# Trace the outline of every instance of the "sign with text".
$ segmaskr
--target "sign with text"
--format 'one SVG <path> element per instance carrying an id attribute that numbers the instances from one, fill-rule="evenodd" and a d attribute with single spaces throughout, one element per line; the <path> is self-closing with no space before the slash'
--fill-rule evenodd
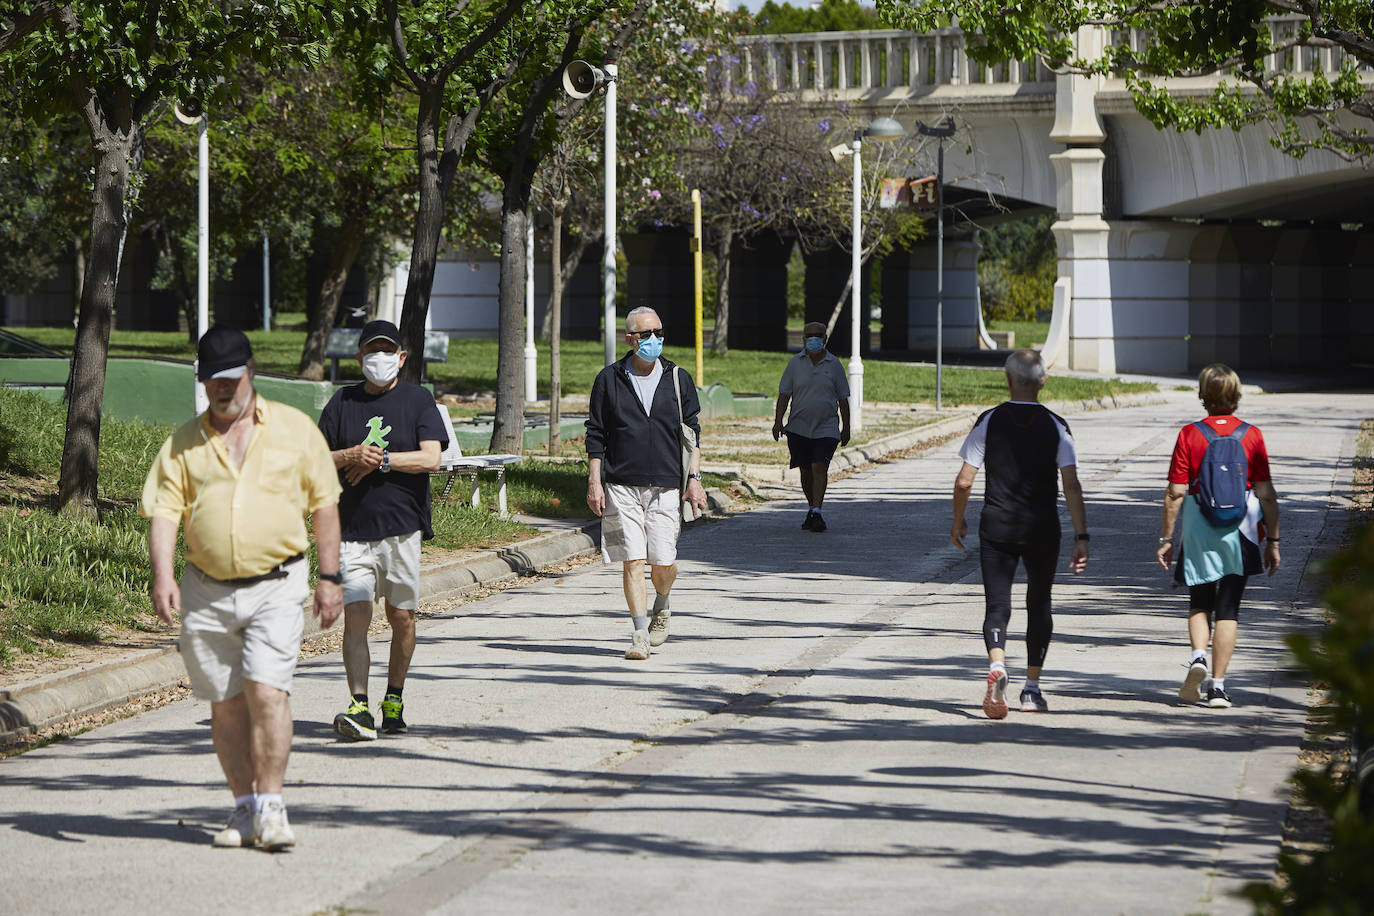
<path id="1" fill-rule="evenodd" d="M 906 207 L 918 209 L 934 209 L 937 205 L 936 176 L 932 175 L 921 179 L 905 178 L 885 178 L 881 180 L 879 206 L 883 209 L 890 209 Z"/>

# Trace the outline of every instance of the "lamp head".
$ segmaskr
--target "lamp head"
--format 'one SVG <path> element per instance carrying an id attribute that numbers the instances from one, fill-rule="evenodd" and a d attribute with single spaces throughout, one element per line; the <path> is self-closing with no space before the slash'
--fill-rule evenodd
<path id="1" fill-rule="evenodd" d="M 568 95 L 579 100 L 587 98 L 609 79 L 605 70 L 582 60 L 574 60 L 565 67 L 563 74 L 563 88 Z"/>
<path id="2" fill-rule="evenodd" d="M 878 117 L 870 123 L 864 133 L 865 138 L 883 141 L 890 141 L 904 136 L 907 132 L 900 122 L 890 117 Z"/>

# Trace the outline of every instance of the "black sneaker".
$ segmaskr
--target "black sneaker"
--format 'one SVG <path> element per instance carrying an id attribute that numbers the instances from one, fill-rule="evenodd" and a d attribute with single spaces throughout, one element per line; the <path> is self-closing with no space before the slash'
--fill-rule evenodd
<path id="1" fill-rule="evenodd" d="M 815 513 L 808 508 L 805 518 L 801 524 L 801 528 L 804 530 L 811 530 Z"/>
<path id="2" fill-rule="evenodd" d="M 1213 686 L 1209 689 L 1206 705 L 1211 708 L 1231 708 L 1233 703 L 1224 688 Z"/>
<path id="3" fill-rule="evenodd" d="M 366 703 L 354 699 L 347 711 L 336 715 L 333 725 L 336 733 L 345 738 L 353 740 L 375 740 L 377 736 L 373 718 Z"/>
<path id="4" fill-rule="evenodd" d="M 823 532 L 828 528 L 820 512 L 812 513 L 812 518 L 809 530 L 818 533 Z"/>
<path id="5" fill-rule="evenodd" d="M 407 726 L 403 718 L 403 702 L 401 697 L 395 694 L 387 693 L 381 703 L 382 719 L 380 731 L 387 734 L 402 734 L 407 732 Z"/>

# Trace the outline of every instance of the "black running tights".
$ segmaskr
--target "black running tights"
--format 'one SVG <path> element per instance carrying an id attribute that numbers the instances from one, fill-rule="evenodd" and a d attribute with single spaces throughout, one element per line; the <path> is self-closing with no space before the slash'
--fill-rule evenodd
<path id="1" fill-rule="evenodd" d="M 1011 615 L 1011 589 L 1018 562 L 1025 566 L 1027 578 L 1026 606 L 1028 666 L 1035 667 L 1043 665 L 1053 633 L 1051 592 L 1060 549 L 1059 538 L 1052 538 L 1029 544 L 1010 544 L 980 539 L 980 557 L 986 604 L 983 632 L 986 648 L 1005 650 L 1007 628 Z"/>

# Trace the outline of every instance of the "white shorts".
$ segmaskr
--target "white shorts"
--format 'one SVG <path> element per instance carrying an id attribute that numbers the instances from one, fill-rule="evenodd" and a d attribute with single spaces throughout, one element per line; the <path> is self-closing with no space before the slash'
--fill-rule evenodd
<path id="1" fill-rule="evenodd" d="M 188 563 L 181 584 L 182 616 L 180 651 L 196 696 L 220 703 L 242 693 L 244 680 L 251 680 L 289 693 L 303 633 L 305 605 L 310 598 L 307 563 L 302 558 L 286 566 L 287 574 L 246 585 L 218 581 Z"/>
<path id="2" fill-rule="evenodd" d="M 681 527 L 680 490 L 676 488 L 606 484 L 606 507 L 603 515 L 601 544 L 603 561 L 607 563 L 646 559 L 652 566 L 671 566 L 676 560 L 676 546 Z"/>
<path id="3" fill-rule="evenodd" d="M 345 605 L 382 599 L 399 610 L 415 610 L 418 605 L 418 596 L 422 534 L 418 530 L 409 534 L 393 536 L 374 541 L 343 541 L 340 546 L 340 570 L 343 576 L 343 598 Z"/>

